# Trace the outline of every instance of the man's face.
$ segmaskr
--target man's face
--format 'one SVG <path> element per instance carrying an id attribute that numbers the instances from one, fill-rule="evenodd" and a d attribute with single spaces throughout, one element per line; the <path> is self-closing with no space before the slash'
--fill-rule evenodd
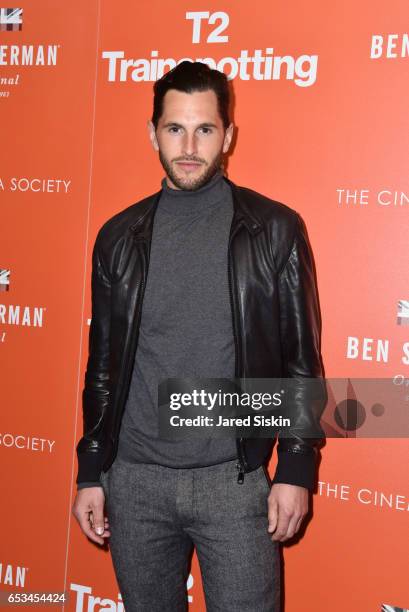
<path id="1" fill-rule="evenodd" d="M 171 89 L 165 95 L 163 101 L 163 112 L 156 131 L 151 121 L 148 121 L 149 134 L 154 149 L 159 152 L 159 157 L 167 176 L 167 183 L 171 188 L 186 190 L 196 190 L 209 181 L 221 166 L 223 153 L 228 151 L 233 133 L 233 123 L 225 130 L 218 110 L 216 93 L 212 90 L 201 92 L 194 92 L 190 94 Z"/>

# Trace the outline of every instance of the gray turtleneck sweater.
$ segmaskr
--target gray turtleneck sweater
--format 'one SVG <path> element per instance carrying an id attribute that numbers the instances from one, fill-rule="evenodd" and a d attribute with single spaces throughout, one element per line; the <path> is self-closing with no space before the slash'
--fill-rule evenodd
<path id="1" fill-rule="evenodd" d="M 129 392 L 120 429 L 118 455 L 127 461 L 149 463 L 181 468 L 205 466 L 220 463 L 237 457 L 235 438 L 217 438 L 165 439 L 158 437 L 158 382 L 173 377 L 233 378 L 235 357 L 228 280 L 227 246 L 233 210 L 231 189 L 219 171 L 210 181 L 196 191 L 173 190 L 162 179 L 162 191 L 154 221 L 147 281 L 143 301 L 139 335 Z M 89 482 L 78 484 L 78 489 L 98 484 Z"/>
<path id="2" fill-rule="evenodd" d="M 139 336 L 131 382 L 120 431 L 118 455 L 129 462 L 154 463 L 171 467 L 185 468 L 211 465 L 231 460 L 237 456 L 235 438 L 215 438 L 165 439 L 158 437 L 158 382 L 170 377 L 234 377 L 234 342 L 228 284 L 227 245 L 233 210 L 231 189 L 219 171 L 210 181 L 196 191 L 173 190 L 162 179 L 162 192 L 154 219 L 149 268 L 142 308 Z"/>

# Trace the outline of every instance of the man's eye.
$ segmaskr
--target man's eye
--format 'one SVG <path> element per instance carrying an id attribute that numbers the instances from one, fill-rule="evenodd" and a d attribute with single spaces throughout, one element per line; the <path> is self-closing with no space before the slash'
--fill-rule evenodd
<path id="1" fill-rule="evenodd" d="M 210 134 L 212 131 L 212 129 L 208 127 L 205 127 L 201 128 L 202 132 L 206 134 Z"/>
<path id="2" fill-rule="evenodd" d="M 171 126 L 169 129 L 170 132 L 176 132 L 180 129 L 176 126 Z"/>

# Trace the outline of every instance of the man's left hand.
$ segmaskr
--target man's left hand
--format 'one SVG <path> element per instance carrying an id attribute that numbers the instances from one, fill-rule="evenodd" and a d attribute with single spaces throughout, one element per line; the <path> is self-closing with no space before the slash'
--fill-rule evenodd
<path id="1" fill-rule="evenodd" d="M 281 483 L 272 484 L 268 499 L 268 532 L 273 534 L 271 539 L 274 541 L 284 541 L 292 537 L 299 529 L 302 522 L 308 511 L 308 500 L 309 492 L 307 488 L 296 485 Z"/>

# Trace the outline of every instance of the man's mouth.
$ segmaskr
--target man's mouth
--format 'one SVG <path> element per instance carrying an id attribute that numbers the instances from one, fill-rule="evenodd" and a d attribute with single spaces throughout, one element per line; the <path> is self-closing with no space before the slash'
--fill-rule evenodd
<path id="1" fill-rule="evenodd" d="M 196 169 L 201 166 L 200 162 L 180 161 L 175 163 L 181 168 L 186 171 L 192 171 Z"/>

